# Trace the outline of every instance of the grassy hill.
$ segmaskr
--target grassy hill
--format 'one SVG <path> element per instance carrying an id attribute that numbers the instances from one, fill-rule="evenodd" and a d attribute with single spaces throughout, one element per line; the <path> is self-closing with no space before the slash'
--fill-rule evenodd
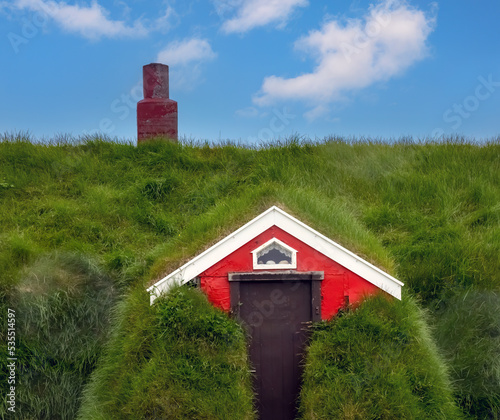
<path id="1" fill-rule="evenodd" d="M 118 418 L 140 418 L 133 402 L 146 395 L 152 396 L 141 409 L 156 413 L 176 403 L 181 417 L 190 410 L 192 418 L 252 418 L 245 356 L 236 324 L 215 312 L 199 309 L 200 324 L 215 329 L 212 337 L 200 337 L 196 326 L 191 332 L 197 346 L 206 350 L 205 370 L 192 368 L 202 361 L 182 361 L 182 354 L 191 354 L 187 347 L 176 360 L 162 360 L 162 354 L 173 352 L 158 329 L 169 306 L 168 301 L 152 310 L 147 304 L 146 286 L 275 203 L 280 207 L 405 282 L 405 299 L 388 308 L 366 305 L 374 320 L 371 324 L 359 310 L 326 324 L 315 333 L 306 367 L 302 412 L 305 418 L 326 418 L 306 393 L 321 382 L 307 380 L 316 373 L 318 359 L 330 363 L 326 383 L 339 388 L 346 378 L 358 384 L 330 407 L 344 411 L 345 418 L 365 418 L 371 395 L 388 395 L 398 389 L 395 400 L 412 394 L 414 410 L 399 418 L 453 418 L 457 405 L 466 417 L 477 419 L 500 418 L 500 143 L 496 140 L 479 145 L 457 139 L 436 143 L 348 141 L 334 138 L 314 143 L 293 139 L 253 149 L 227 145 L 152 143 L 139 147 L 93 138 L 38 144 L 23 136 L 5 136 L 0 143 L 0 283 L 2 325 L 6 325 L 7 308 L 16 309 L 17 366 L 17 418 L 92 418 L 92 411 L 110 419 L 113 409 Z M 376 376 L 363 374 L 358 364 L 370 357 L 369 348 L 354 346 L 344 370 L 337 365 L 338 355 L 320 352 L 324 342 L 342 343 L 343 332 L 358 328 L 373 338 L 373 354 L 398 338 L 380 330 L 379 319 L 396 328 L 400 323 L 413 338 L 408 349 L 402 343 Z M 233 362 L 218 372 L 220 396 L 235 383 L 242 385 L 238 393 L 240 413 L 217 411 L 216 405 L 189 407 L 187 401 L 201 401 L 198 386 L 180 398 L 175 387 L 206 382 L 193 373 L 210 375 L 221 364 L 220 353 Z M 153 373 L 172 368 L 173 364 L 185 374 L 180 382 L 161 380 Z M 203 308 L 202 298 L 188 296 L 182 305 Z M 401 407 L 389 405 L 382 407 L 387 419 Z M 235 340 L 229 344 L 216 338 L 227 330 Z M 6 392 L 6 365 L 2 364 L 1 392 Z M 394 365 L 398 367 L 395 382 L 386 381 Z M 443 412 L 432 411 L 436 404 L 448 408 Z M 440 376 L 427 385 L 421 378 Z M 5 361 L 7 349 L 2 345 L 1 354 Z M 321 395 L 332 394 L 323 386 Z M 6 418 L 4 403 L 0 413 Z"/>

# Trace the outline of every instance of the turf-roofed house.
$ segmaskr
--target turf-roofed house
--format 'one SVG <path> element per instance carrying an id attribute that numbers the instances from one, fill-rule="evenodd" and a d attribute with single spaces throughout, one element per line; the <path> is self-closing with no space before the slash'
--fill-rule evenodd
<path id="1" fill-rule="evenodd" d="M 261 420 L 295 419 L 300 390 L 303 359 L 308 332 L 308 325 L 316 321 L 332 319 L 341 309 L 358 304 L 364 297 L 378 293 L 400 300 L 403 283 L 323 235 L 277 207 L 273 206 L 211 247 L 153 285 L 149 289 L 151 304 L 174 285 L 196 282 L 205 293 L 212 304 L 237 317 L 243 323 L 248 335 L 250 360 L 254 371 L 254 388 L 256 395 L 256 406 Z"/>

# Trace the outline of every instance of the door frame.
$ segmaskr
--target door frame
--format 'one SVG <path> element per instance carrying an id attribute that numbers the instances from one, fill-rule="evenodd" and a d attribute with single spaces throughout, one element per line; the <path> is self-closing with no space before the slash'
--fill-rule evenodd
<path id="1" fill-rule="evenodd" d="M 230 285 L 230 299 L 231 313 L 239 319 L 240 315 L 239 311 L 240 307 L 240 282 L 257 282 L 280 281 L 284 282 L 307 281 L 311 281 L 311 318 L 313 322 L 321 321 L 321 282 L 324 278 L 324 271 L 314 271 L 300 272 L 287 270 L 285 271 L 268 271 L 256 272 L 228 273 L 228 278 Z"/>

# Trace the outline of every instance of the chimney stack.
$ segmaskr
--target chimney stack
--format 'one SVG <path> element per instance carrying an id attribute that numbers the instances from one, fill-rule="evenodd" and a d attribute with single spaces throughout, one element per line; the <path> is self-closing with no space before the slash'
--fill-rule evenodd
<path id="1" fill-rule="evenodd" d="M 169 99 L 169 66 L 158 63 L 152 63 L 147 65 L 143 66 L 143 87 L 144 99 L 138 102 L 137 109 L 138 143 L 157 137 L 164 137 L 174 141 L 178 141 L 178 125 L 177 102 Z"/>

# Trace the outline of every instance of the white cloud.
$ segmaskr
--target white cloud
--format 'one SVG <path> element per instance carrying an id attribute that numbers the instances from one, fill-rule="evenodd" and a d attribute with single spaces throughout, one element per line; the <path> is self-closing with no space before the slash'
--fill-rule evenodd
<path id="1" fill-rule="evenodd" d="M 308 5 L 308 0 L 240 0 L 236 5 L 234 1 L 220 1 L 216 3 L 216 8 L 219 13 L 236 8 L 236 16 L 230 19 L 225 21 L 222 27 L 223 31 L 227 33 L 244 33 L 256 27 L 263 26 L 273 22 L 277 22 L 282 25 L 287 21 L 293 11 L 299 7 L 304 7 Z"/>
<path id="2" fill-rule="evenodd" d="M 216 12 L 220 17 L 224 17 L 227 13 L 232 13 L 236 8 L 240 7 L 245 0 L 212 0 L 212 2 L 215 8 Z"/>
<path id="3" fill-rule="evenodd" d="M 206 39 L 194 38 L 182 41 L 174 41 L 168 44 L 163 50 L 158 53 L 158 59 L 159 61 L 169 65 L 184 65 L 189 64 L 194 61 L 205 61 L 210 60 L 216 57 L 216 55 L 213 51 L 209 43 Z"/>
<path id="4" fill-rule="evenodd" d="M 217 55 L 212 49 L 210 44 L 206 39 L 194 38 L 181 41 L 174 41 L 170 43 L 162 50 L 157 54 L 157 61 L 170 67 L 171 84 L 178 88 L 188 90 L 193 88 L 195 84 L 199 82 L 202 74 L 201 69 L 201 63 L 215 59 Z"/>
<path id="5" fill-rule="evenodd" d="M 313 121 L 322 116 L 328 113 L 329 109 L 328 108 L 325 104 L 320 104 L 315 107 L 304 113 L 304 117 L 309 121 Z"/>
<path id="6" fill-rule="evenodd" d="M 171 6 L 167 6 L 167 7 L 163 14 L 156 19 L 154 25 L 154 29 L 164 32 L 169 30 L 179 22 L 179 17 L 175 10 Z"/>
<path id="7" fill-rule="evenodd" d="M 166 28 L 169 19 L 176 16 L 172 8 L 168 7 L 164 15 L 154 21 L 151 27 L 146 27 L 144 23 L 139 18 L 130 24 L 123 20 L 114 20 L 109 17 L 110 12 L 101 6 L 96 0 L 92 0 L 90 5 L 70 4 L 63 1 L 45 0 L 15 0 L 9 5 L 9 9 L 26 10 L 39 13 L 51 19 L 68 32 L 72 33 L 76 33 L 88 39 L 96 40 L 104 37 L 112 38 L 125 37 L 144 37 L 153 30 L 162 30 Z M 126 6 L 124 11 L 126 15 L 131 10 Z M 124 2 L 117 2 L 117 6 L 123 6 Z"/>
<path id="8" fill-rule="evenodd" d="M 254 103 L 263 106 L 282 100 L 304 100 L 315 107 L 307 113 L 306 118 L 313 119 L 328 111 L 328 104 L 340 99 L 346 92 L 358 90 L 400 74 L 415 62 L 424 58 L 428 52 L 426 41 L 434 27 L 435 19 L 426 15 L 423 11 L 411 7 L 404 1 L 387 0 L 375 6 L 371 6 L 363 20 L 352 19 L 343 24 L 335 20 L 328 21 L 322 25 L 321 29 L 312 31 L 295 43 L 295 48 L 312 55 L 317 63 L 313 72 L 288 79 L 274 75 L 265 78 L 260 91 L 254 98 Z"/>

